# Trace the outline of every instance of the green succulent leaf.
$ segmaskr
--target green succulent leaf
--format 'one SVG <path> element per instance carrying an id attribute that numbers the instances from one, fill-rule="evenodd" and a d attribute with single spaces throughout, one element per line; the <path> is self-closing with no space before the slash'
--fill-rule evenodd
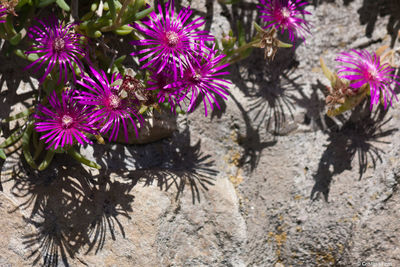
<path id="1" fill-rule="evenodd" d="M 86 158 L 81 154 L 74 149 L 73 148 L 69 148 L 67 151 L 67 153 L 75 159 L 83 164 L 93 168 L 100 169 L 101 169 L 101 166 L 94 162 Z"/>
<path id="2" fill-rule="evenodd" d="M 264 31 L 261 26 L 260 26 L 255 22 L 253 22 L 253 25 L 257 32 L 261 34 L 265 33 L 264 32 Z"/>
<path id="3" fill-rule="evenodd" d="M 24 133 L 22 130 L 22 126 L 21 128 L 19 128 L 15 131 L 5 140 L 0 144 L 0 148 L 4 148 L 8 147 L 16 142 L 21 138 Z"/>
<path id="4" fill-rule="evenodd" d="M 9 40 L 11 44 L 15 46 L 16 45 L 18 45 L 22 38 L 22 34 L 20 33 L 18 33 L 15 35 Z"/>
<path id="5" fill-rule="evenodd" d="M 55 152 L 54 150 L 51 149 L 47 150 L 47 151 L 46 155 L 44 159 L 38 167 L 38 170 L 41 171 L 45 170 L 50 164 L 54 156 Z"/>
<path id="6" fill-rule="evenodd" d="M 332 84 L 334 84 L 336 80 L 335 75 L 333 75 L 333 74 L 326 65 L 322 57 L 320 57 L 320 64 L 323 72 L 326 78 L 328 78 Z"/>
<path id="7" fill-rule="evenodd" d="M 128 25 L 124 25 L 120 27 L 113 31 L 117 34 L 122 36 L 130 34 L 133 30 L 134 29 L 130 26 Z"/>
<path id="8" fill-rule="evenodd" d="M 0 149 L 0 158 L 4 159 L 5 160 L 6 159 L 6 155 L 3 149 Z"/>
<path id="9" fill-rule="evenodd" d="M 239 46 L 242 46 L 246 44 L 245 36 L 245 32 L 242 24 L 239 20 L 238 25 L 238 42 Z"/>
<path id="10" fill-rule="evenodd" d="M 68 12 L 70 11 L 70 8 L 68 4 L 63 0 L 56 0 L 57 5 L 62 9 Z"/>
<path id="11" fill-rule="evenodd" d="M 279 40 L 278 41 L 278 47 L 285 48 L 290 48 L 294 46 L 291 44 L 285 43 Z"/>
<path id="12" fill-rule="evenodd" d="M 29 142 L 30 144 L 30 138 L 32 134 L 33 128 L 34 127 L 33 122 L 29 122 L 27 128 L 24 133 L 22 137 L 22 148 L 24 157 L 27 162 L 32 168 L 36 169 L 38 168 L 37 165 L 33 159 L 32 155 L 30 151 L 30 147 Z"/>
<path id="13" fill-rule="evenodd" d="M 47 6 L 56 2 L 56 0 L 41 0 L 37 6 L 40 8 L 46 7 Z"/>
<path id="14" fill-rule="evenodd" d="M 109 10 L 112 18 L 115 19 L 116 17 L 116 10 L 115 1 L 113 0 L 107 0 Z"/>
<path id="15" fill-rule="evenodd" d="M 33 113 L 34 109 L 32 108 L 25 110 L 17 114 L 4 119 L 1 121 L 4 123 L 16 120 L 22 118 L 26 118 L 31 114 Z"/>
<path id="16" fill-rule="evenodd" d="M 140 20 L 146 17 L 153 11 L 153 7 L 150 7 L 148 8 L 138 12 L 135 14 L 134 15 L 134 19 L 132 20 Z M 127 23 L 129 23 L 128 21 Z"/>
<path id="17" fill-rule="evenodd" d="M 28 60 L 32 62 L 37 60 L 38 58 L 39 60 L 39 56 L 36 54 L 32 54 L 26 55 L 21 49 L 17 49 L 13 51 L 15 52 L 14 53 L 18 56 L 24 59 Z"/>

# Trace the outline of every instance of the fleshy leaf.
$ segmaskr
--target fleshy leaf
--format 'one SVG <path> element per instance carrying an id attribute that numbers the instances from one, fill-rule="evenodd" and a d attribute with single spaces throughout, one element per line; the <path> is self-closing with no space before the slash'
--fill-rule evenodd
<path id="1" fill-rule="evenodd" d="M 13 144 L 19 140 L 22 136 L 24 132 L 20 130 L 22 129 L 20 128 L 13 133 L 4 141 L 0 144 L 0 148 L 5 148 Z"/>
<path id="2" fill-rule="evenodd" d="M 89 160 L 86 158 L 81 154 L 74 149 L 72 148 L 71 148 L 67 150 L 67 153 L 77 160 L 83 164 L 93 168 L 100 169 L 101 169 L 101 166 L 94 162 Z"/>
<path id="3" fill-rule="evenodd" d="M 324 61 L 322 57 L 320 57 L 320 64 L 323 72 L 325 76 L 329 79 L 332 84 L 335 82 L 335 75 L 333 75 L 333 73 L 329 70 Z"/>
<path id="4" fill-rule="evenodd" d="M 49 149 L 46 154 L 45 158 L 44 159 L 38 167 L 38 170 L 41 171 L 42 171 L 48 167 L 51 162 L 53 158 L 55 153 L 54 150 L 50 149 Z"/>
<path id="5" fill-rule="evenodd" d="M 264 31 L 261 26 L 260 26 L 255 22 L 253 22 L 254 27 L 257 31 L 258 33 L 263 34 L 264 32 Z"/>
<path id="6" fill-rule="evenodd" d="M 4 159 L 5 160 L 6 159 L 6 155 L 3 149 L 0 149 L 0 158 Z"/>
<path id="7" fill-rule="evenodd" d="M 278 47 L 285 48 L 290 48 L 294 46 L 291 44 L 285 43 L 279 40 L 278 41 Z"/>
<path id="8" fill-rule="evenodd" d="M 34 108 L 32 107 L 13 116 L 11 116 L 7 118 L 2 120 L 3 123 L 12 121 L 17 119 L 24 118 L 28 117 L 34 110 Z"/>
<path id="9" fill-rule="evenodd" d="M 70 8 L 68 4 L 63 0 L 56 0 L 57 5 L 64 10 L 68 12 L 70 11 Z"/>
<path id="10" fill-rule="evenodd" d="M 37 166 L 33 159 L 32 155 L 30 151 L 30 145 L 29 147 L 30 138 L 32 134 L 33 128 L 34 127 L 33 122 L 29 122 L 27 128 L 24 133 L 22 137 L 22 146 L 23 154 L 27 163 L 28 163 L 32 168 L 37 169 Z"/>

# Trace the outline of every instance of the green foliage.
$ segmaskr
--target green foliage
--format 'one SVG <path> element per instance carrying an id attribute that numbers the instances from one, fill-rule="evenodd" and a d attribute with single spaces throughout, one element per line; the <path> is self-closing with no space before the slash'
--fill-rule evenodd
<path id="1" fill-rule="evenodd" d="M 142 19 L 148 15 L 153 9 L 152 7 L 146 8 L 146 4 L 145 0 L 125 0 L 121 1 L 115 0 L 108 0 L 106 1 L 96 1 L 91 4 L 90 11 L 83 15 L 81 19 L 82 23 L 77 28 L 82 34 L 94 38 L 99 38 L 106 32 L 113 32 L 118 35 L 130 35 L 134 29 L 128 25 L 136 21 Z"/>

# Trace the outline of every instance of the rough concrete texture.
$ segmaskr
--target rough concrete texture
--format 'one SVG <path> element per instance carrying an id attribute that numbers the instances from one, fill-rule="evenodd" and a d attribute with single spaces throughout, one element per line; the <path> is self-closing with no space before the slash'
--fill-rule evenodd
<path id="1" fill-rule="evenodd" d="M 80 166 L 65 155 L 57 155 L 49 169 L 39 174 L 18 163 L 20 154 L 11 154 L 2 165 L 0 204 L 1 245 L 0 266 L 50 265 L 59 266 L 400 266 L 400 196 L 398 191 L 400 172 L 399 151 L 400 147 L 398 126 L 400 120 L 399 103 L 386 111 L 377 107 L 371 114 L 368 102 L 338 118 L 327 118 L 324 108 L 325 79 L 319 67 L 319 56 L 323 57 L 328 66 L 333 68 L 335 55 L 344 49 L 363 48 L 372 51 L 395 40 L 387 32 L 395 32 L 398 22 L 396 1 L 315 1 L 306 9 L 314 14 L 308 18 L 314 26 L 305 43 L 299 42 L 295 49 L 280 50 L 273 63 L 264 63 L 262 51 L 255 50 L 249 58 L 231 67 L 232 79 L 231 96 L 223 107 L 223 112 L 215 111 L 207 118 L 203 117 L 201 107 L 192 114 L 178 117 L 176 130 L 171 137 L 146 145 L 129 145 L 111 144 L 83 149 L 83 153 L 104 166 L 100 172 Z M 191 3 L 197 14 L 207 17 L 206 28 L 219 35 L 242 18 L 247 29 L 257 14 L 255 2 L 245 1 L 235 7 L 222 5 L 215 1 L 177 1 L 177 6 Z M 29 99 L 29 81 L 22 79 L 9 68 L 2 66 L 1 102 Z M 0 110 L 2 117 L 18 108 L 12 106 Z M 20 87 L 28 89 L 15 93 Z"/>

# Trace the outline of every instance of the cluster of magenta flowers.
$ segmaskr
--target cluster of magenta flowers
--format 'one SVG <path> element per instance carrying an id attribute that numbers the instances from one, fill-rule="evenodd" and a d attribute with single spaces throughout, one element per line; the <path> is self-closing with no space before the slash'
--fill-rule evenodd
<path id="1" fill-rule="evenodd" d="M 209 106 L 213 111 L 214 105 L 219 108 L 216 95 L 226 100 L 228 95 L 226 91 L 228 82 L 219 77 L 229 73 L 222 71 L 228 64 L 221 63 L 225 55 L 219 55 L 217 50 L 206 45 L 207 41 L 213 42 L 214 38 L 207 31 L 197 30 L 205 24 L 204 18 L 190 19 L 192 12 L 191 8 L 184 8 L 178 14 L 174 10 L 174 1 L 170 0 L 164 5 L 158 4 L 157 9 L 159 13 L 151 12 L 150 19 L 131 25 L 146 37 L 142 39 L 131 43 L 141 49 L 131 54 L 141 56 L 140 62 L 143 62 L 142 69 L 149 70 L 151 79 L 149 90 L 158 90 L 158 98 L 160 103 L 166 101 L 170 104 L 173 111 L 178 107 L 182 107 L 182 103 L 187 103 L 187 112 L 193 111 L 199 98 L 204 102 L 205 113 L 207 117 Z"/>
<path id="2" fill-rule="evenodd" d="M 386 109 L 388 103 L 392 104 L 393 97 L 398 100 L 393 88 L 395 85 L 400 85 L 398 76 L 394 74 L 395 70 L 387 63 L 382 63 L 381 57 L 374 53 L 372 54 L 365 50 L 354 50 L 354 49 L 349 52 L 342 52 L 335 60 L 343 64 L 338 66 L 338 77 L 349 80 L 351 89 L 357 91 L 364 86 L 368 85 L 369 87 L 371 98 L 371 108 L 382 100 Z"/>
<path id="3" fill-rule="evenodd" d="M 132 123 L 137 136 L 138 134 L 136 122 L 142 123 L 143 119 L 137 110 L 137 104 L 122 98 L 120 91 L 120 87 L 112 85 L 116 80 L 124 78 L 119 74 L 114 73 L 109 81 L 103 70 L 98 71 L 89 64 L 90 76 L 84 72 L 84 67 L 82 60 L 85 56 L 85 39 L 73 31 L 73 24 L 66 24 L 53 19 L 38 20 L 39 26 L 33 26 L 30 30 L 30 36 L 34 42 L 31 48 L 26 54 L 40 54 L 39 58 L 26 68 L 30 68 L 38 63 L 35 71 L 46 64 L 45 74 L 39 79 L 42 83 L 50 74 L 59 75 L 58 83 L 68 81 L 68 70 L 72 71 L 72 87 L 80 86 L 81 89 L 68 89 L 61 92 L 61 101 L 54 90 L 48 98 L 50 107 L 39 104 L 37 108 L 35 127 L 36 131 L 46 133 L 40 137 L 49 144 L 47 148 L 56 148 L 68 145 L 73 145 L 75 141 L 81 144 L 91 143 L 88 136 L 109 133 L 109 140 L 116 140 L 121 126 L 123 125 L 125 140 L 128 140 L 128 122 Z M 78 81 L 77 74 L 82 75 Z"/>
<path id="4" fill-rule="evenodd" d="M 76 83 L 89 91 L 68 89 L 61 92 L 61 103 L 57 95 L 54 90 L 49 99 L 50 109 L 39 103 L 37 110 L 35 127 L 38 132 L 48 132 L 40 138 L 45 139 L 45 143 L 49 143 L 48 148 L 64 147 L 64 144 L 73 145 L 74 139 L 81 144 L 92 143 L 84 133 L 95 135 L 109 133 L 109 140 L 116 140 L 120 129 L 120 125 L 123 125 L 125 140 L 128 140 L 128 122 L 131 122 L 135 130 L 137 136 L 138 134 L 136 122 L 143 123 L 142 117 L 137 110 L 136 105 L 121 97 L 119 93 L 121 89 L 117 86 L 111 85 L 115 80 L 123 78 L 120 75 L 114 74 L 109 82 L 104 72 L 95 70 L 94 68 L 90 67 L 92 74 L 96 79 L 83 75 L 82 80 Z"/>
<path id="5" fill-rule="evenodd" d="M 295 43 L 296 39 L 300 38 L 304 41 L 306 35 L 310 32 L 309 23 L 304 18 L 305 15 L 310 15 L 311 13 L 304 10 L 304 6 L 308 4 L 308 2 L 303 0 L 260 0 L 261 5 L 258 6 L 261 13 L 261 17 L 265 24 L 264 29 L 275 28 L 283 34 L 286 30 L 292 43 Z"/>
<path id="6" fill-rule="evenodd" d="M 37 25 L 30 28 L 28 35 L 34 43 L 26 55 L 34 54 L 38 56 L 26 69 L 34 67 L 35 72 L 45 65 L 44 73 L 39 80 L 42 84 L 49 76 L 59 84 L 67 84 L 70 89 L 63 89 L 58 93 L 52 92 L 48 98 L 49 105 L 38 104 L 35 126 L 36 131 L 42 133 L 41 139 L 45 140 L 47 147 L 55 149 L 76 143 L 84 144 L 91 143 L 90 135 L 108 134 L 110 140 L 117 140 L 119 129 L 123 129 L 125 140 L 129 138 L 129 124 L 133 125 L 137 137 L 138 135 L 137 124 L 144 121 L 139 111 L 141 102 L 131 98 L 118 80 L 126 80 L 118 73 L 113 73 L 109 78 L 104 71 L 96 69 L 92 64 L 88 52 L 88 39 L 74 31 L 76 24 L 66 23 L 52 18 L 45 20 L 37 20 Z M 131 26 L 146 37 L 132 43 L 139 48 L 132 55 L 138 55 L 149 77 L 146 90 L 157 95 L 159 103 L 168 102 L 173 112 L 184 103 L 188 112 L 193 111 L 198 102 L 203 101 L 206 114 L 215 107 L 220 108 L 216 96 L 227 99 L 228 82 L 220 77 L 229 73 L 223 70 L 229 64 L 223 64 L 224 55 L 220 54 L 214 47 L 207 46 L 206 42 L 213 41 L 214 37 L 207 32 L 198 29 L 205 24 L 204 18 L 190 19 L 193 12 L 190 8 L 185 8 L 178 12 L 174 12 L 174 1 L 170 0 L 164 6 L 157 4 L 158 13 L 153 11 L 148 18 Z"/>

